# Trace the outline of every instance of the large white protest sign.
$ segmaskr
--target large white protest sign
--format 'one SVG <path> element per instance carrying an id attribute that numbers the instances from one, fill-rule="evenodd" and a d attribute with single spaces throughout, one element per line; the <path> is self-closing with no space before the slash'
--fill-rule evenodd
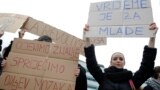
<path id="1" fill-rule="evenodd" d="M 148 29 L 149 24 L 153 22 L 153 18 L 151 5 L 151 1 L 149 0 L 117 0 L 113 1 L 107 1 L 103 2 L 91 3 L 90 8 L 89 16 L 88 21 L 89 27 L 90 25 L 90 29 L 89 31 L 85 33 L 85 37 L 150 37 L 154 36 L 154 31 L 152 31 Z"/>

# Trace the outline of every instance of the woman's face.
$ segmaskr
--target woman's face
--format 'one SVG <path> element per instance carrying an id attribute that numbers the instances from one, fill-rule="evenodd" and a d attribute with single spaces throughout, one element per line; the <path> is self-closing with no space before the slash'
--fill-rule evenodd
<path id="1" fill-rule="evenodd" d="M 111 63 L 110 61 L 111 66 L 115 66 L 117 68 L 123 68 L 125 64 L 125 62 L 124 55 L 121 53 L 117 52 L 113 54 L 111 58 Z"/>

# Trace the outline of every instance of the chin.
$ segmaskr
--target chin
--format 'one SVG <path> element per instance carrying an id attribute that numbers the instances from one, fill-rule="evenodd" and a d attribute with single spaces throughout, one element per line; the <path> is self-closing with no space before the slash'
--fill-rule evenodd
<path id="1" fill-rule="evenodd" d="M 123 67 L 117 66 L 116 67 L 116 68 L 121 69 L 123 69 Z"/>

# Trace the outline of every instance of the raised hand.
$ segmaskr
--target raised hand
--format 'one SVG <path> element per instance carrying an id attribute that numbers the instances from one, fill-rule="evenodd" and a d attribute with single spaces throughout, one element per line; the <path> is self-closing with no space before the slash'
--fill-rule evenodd
<path id="1" fill-rule="evenodd" d="M 149 29 L 152 30 L 156 30 L 154 34 L 154 37 L 150 37 L 148 47 L 153 48 L 154 48 L 155 44 L 155 40 L 156 34 L 158 30 L 158 28 L 156 24 L 157 23 L 152 23 L 149 25 Z"/>
<path id="2" fill-rule="evenodd" d="M 6 65 L 6 60 L 4 58 L 1 64 L 2 67 L 5 67 Z"/>
<path id="3" fill-rule="evenodd" d="M 156 24 L 156 22 L 155 24 L 154 22 L 149 25 L 149 30 L 155 30 L 154 37 L 156 35 L 158 28 Z"/>
<path id="4" fill-rule="evenodd" d="M 23 31 L 19 31 L 19 38 L 23 38 L 24 36 L 25 30 L 21 30 Z"/>
<path id="5" fill-rule="evenodd" d="M 2 30 L 0 30 L 0 38 L 4 35 L 4 31 Z"/>
<path id="6" fill-rule="evenodd" d="M 85 47 L 89 47 L 91 45 L 91 41 L 90 38 L 86 37 L 85 39 L 86 43 Z M 87 24 L 86 23 L 84 29 L 83 27 L 84 33 L 88 31 L 89 31 L 89 25 Z"/>
<path id="7" fill-rule="evenodd" d="M 78 77 L 80 73 L 80 67 L 78 65 L 75 69 L 75 76 Z"/>

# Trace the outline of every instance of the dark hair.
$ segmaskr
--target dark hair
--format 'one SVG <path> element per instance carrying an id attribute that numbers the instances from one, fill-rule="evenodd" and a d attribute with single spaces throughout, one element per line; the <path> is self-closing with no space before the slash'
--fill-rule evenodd
<path id="1" fill-rule="evenodd" d="M 38 41 L 43 41 L 48 42 L 52 42 L 52 38 L 46 35 L 42 35 L 44 36 L 40 36 L 37 40 Z"/>
<path id="2" fill-rule="evenodd" d="M 160 71 L 160 66 L 156 66 L 153 71 L 154 71 L 153 77 L 156 79 L 158 79 L 158 78 Z"/>

